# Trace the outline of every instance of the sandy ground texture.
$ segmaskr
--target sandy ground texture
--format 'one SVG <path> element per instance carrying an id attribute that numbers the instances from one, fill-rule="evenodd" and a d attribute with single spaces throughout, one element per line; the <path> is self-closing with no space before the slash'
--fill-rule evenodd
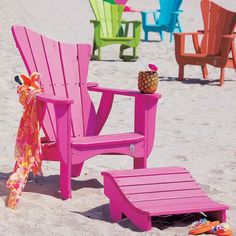
<path id="1" fill-rule="evenodd" d="M 88 0 L 72 0 L 68 1 L 60 0 L 0 0 L 0 69 L 1 73 L 0 100 L 0 228 L 0 235 L 8 236 L 29 235 L 144 235 L 181 236 L 187 235 L 189 224 L 177 223 L 163 229 L 154 226 L 150 232 L 140 232 L 129 220 L 125 219 L 118 223 L 112 223 L 109 218 L 109 209 L 108 200 L 103 193 L 103 181 L 100 172 L 112 169 L 125 169 L 132 168 L 132 159 L 125 156 L 98 156 L 87 161 L 80 177 L 72 180 L 73 196 L 72 200 L 62 201 L 59 194 L 59 163 L 43 163 L 44 176 L 39 179 L 39 185 L 32 181 L 28 183 L 23 194 L 18 208 L 14 210 L 6 208 L 4 204 L 7 193 L 5 182 L 12 170 L 14 163 L 14 146 L 17 129 L 22 112 L 22 108 L 18 101 L 14 79 L 15 75 L 26 71 L 14 43 L 10 29 L 13 24 L 19 24 L 24 25 L 51 38 L 68 43 L 83 42 L 92 44 L 93 30 L 89 20 L 94 18 Z M 209 66 L 209 80 L 203 81 L 200 67 L 194 66 L 186 66 L 185 75 L 187 79 L 183 82 L 177 82 L 178 69 L 174 54 L 174 44 L 169 44 L 169 35 L 165 34 L 166 40 L 160 43 L 158 34 L 150 33 L 150 42 L 141 42 L 139 49 L 139 55 L 144 63 L 154 63 L 158 65 L 160 79 L 158 91 L 163 94 L 158 107 L 155 146 L 148 160 L 148 167 L 171 166 L 177 165 L 186 167 L 209 195 L 215 200 L 229 205 L 228 218 L 229 222 L 235 231 L 236 207 L 236 98 L 236 86 L 235 71 L 226 69 L 226 78 L 224 87 L 218 87 L 219 70 Z M 126 63 L 118 59 L 118 46 L 110 46 L 102 49 L 102 56 L 104 60 L 100 62 L 92 61 L 90 65 L 88 81 L 98 82 L 101 86 L 108 87 L 131 89 L 137 89 L 137 76 L 139 71 L 144 69 L 140 61 Z M 133 126 L 133 101 L 128 98 L 117 98 L 110 117 L 102 133 L 113 133 L 131 131 Z M 184 11 L 181 20 L 184 31 L 192 32 L 202 28 L 199 0 L 185 0 L 182 7 Z M 145 10 L 157 8 L 157 0 L 130 0 L 129 5 L 138 9 Z M 217 2 L 236 11 L 235 0 L 218 0 Z M 125 13 L 124 19 L 140 19 L 140 13 Z M 189 39 L 187 43 L 187 49 L 194 50 Z M 96 105 L 99 98 L 92 94 Z"/>

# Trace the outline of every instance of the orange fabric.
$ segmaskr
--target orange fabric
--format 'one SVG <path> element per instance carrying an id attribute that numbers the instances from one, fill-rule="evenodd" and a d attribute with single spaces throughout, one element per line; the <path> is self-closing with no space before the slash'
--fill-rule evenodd
<path id="1" fill-rule="evenodd" d="M 16 163 L 13 172 L 9 178 L 6 185 L 11 190 L 7 199 L 6 205 L 11 208 L 15 208 L 20 198 L 22 192 L 27 181 L 30 171 L 32 171 L 34 175 L 41 175 L 41 151 L 39 131 L 40 130 L 36 106 L 36 94 L 40 93 L 44 90 L 39 85 L 39 73 L 32 73 L 30 77 L 28 77 L 25 75 L 20 75 L 20 79 L 24 83 L 18 87 L 17 91 L 19 95 L 19 102 L 24 106 L 24 110 L 19 126 L 16 140 L 15 151 L 15 155 Z"/>

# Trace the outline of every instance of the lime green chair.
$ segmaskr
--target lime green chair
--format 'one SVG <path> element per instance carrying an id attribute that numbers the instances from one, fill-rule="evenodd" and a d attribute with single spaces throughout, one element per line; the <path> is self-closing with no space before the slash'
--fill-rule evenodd
<path id="1" fill-rule="evenodd" d="M 125 61 L 138 60 L 137 52 L 137 48 L 140 42 L 141 25 L 141 21 L 123 21 L 121 18 L 124 10 L 124 6 L 115 4 L 111 4 L 102 0 L 90 0 L 90 4 L 92 8 L 96 18 L 96 20 L 89 21 L 94 24 L 94 39 L 93 48 L 92 59 L 97 60 L 101 60 L 101 47 L 113 44 L 121 44 L 120 49 L 120 53 L 119 57 Z M 129 48 L 133 48 L 133 55 L 124 55 L 124 50 Z M 129 28 L 130 24 L 133 24 L 133 35 L 129 37 Z M 96 50 L 98 51 L 96 56 L 95 54 Z"/>

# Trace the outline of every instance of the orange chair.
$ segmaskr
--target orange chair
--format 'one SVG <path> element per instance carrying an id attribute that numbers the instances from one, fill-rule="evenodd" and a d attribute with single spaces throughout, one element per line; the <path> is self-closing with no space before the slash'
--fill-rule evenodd
<path id="1" fill-rule="evenodd" d="M 208 75 L 207 64 L 209 64 L 215 67 L 221 68 L 220 82 L 220 86 L 224 85 L 224 80 L 225 68 L 234 68 L 236 71 L 236 51 L 235 42 L 236 34 L 234 31 L 236 24 L 236 13 L 225 9 L 222 7 L 209 0 L 201 0 L 201 9 L 203 18 L 204 26 L 204 31 L 200 31 L 192 33 L 174 33 L 175 41 L 175 53 L 177 62 L 179 65 L 179 80 L 183 80 L 184 76 L 184 66 L 188 64 L 193 65 L 199 65 L 202 67 L 202 71 L 204 79 L 206 79 Z M 191 35 L 196 53 L 185 53 L 185 36 Z M 199 35 L 203 35 L 202 41 L 200 45 L 198 38 Z M 232 58 L 230 55 L 231 52 Z"/>

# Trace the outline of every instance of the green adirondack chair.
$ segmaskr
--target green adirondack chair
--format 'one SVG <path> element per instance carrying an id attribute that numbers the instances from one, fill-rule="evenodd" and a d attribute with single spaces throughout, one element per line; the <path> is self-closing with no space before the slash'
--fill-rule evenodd
<path id="1" fill-rule="evenodd" d="M 123 21 L 121 18 L 124 10 L 124 6 L 116 4 L 111 4 L 102 0 L 90 0 L 90 4 L 92 8 L 96 18 L 96 20 L 89 21 L 94 24 L 94 37 L 93 48 L 92 59 L 97 60 L 101 60 L 101 47 L 113 44 L 121 44 L 119 57 L 125 61 L 138 60 L 137 52 L 137 48 L 140 42 L 141 26 L 141 21 Z M 124 50 L 129 48 L 133 48 L 133 55 L 124 55 Z M 129 36 L 129 26 L 133 23 L 133 36 Z M 99 52 L 95 55 L 96 50 Z"/>

